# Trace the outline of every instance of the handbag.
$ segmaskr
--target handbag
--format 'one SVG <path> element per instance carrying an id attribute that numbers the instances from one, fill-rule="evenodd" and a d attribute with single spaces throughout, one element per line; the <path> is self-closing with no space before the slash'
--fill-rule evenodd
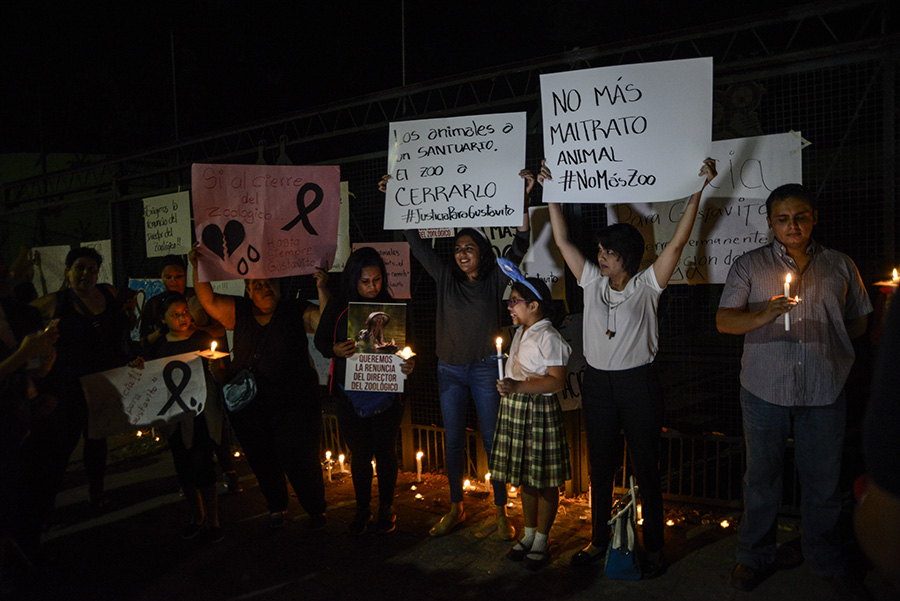
<path id="1" fill-rule="evenodd" d="M 609 520 L 608 524 L 611 528 L 611 537 L 605 560 L 605 573 L 607 578 L 622 580 L 641 580 L 642 573 L 635 548 L 636 534 L 636 507 L 634 477 L 630 475 L 630 489 L 613 507 L 614 516 Z"/>
<path id="2" fill-rule="evenodd" d="M 257 385 L 254 375 L 250 369 L 242 369 L 228 382 L 223 387 L 223 393 L 227 408 L 232 412 L 236 412 L 247 406 L 255 397 L 257 393 Z"/>

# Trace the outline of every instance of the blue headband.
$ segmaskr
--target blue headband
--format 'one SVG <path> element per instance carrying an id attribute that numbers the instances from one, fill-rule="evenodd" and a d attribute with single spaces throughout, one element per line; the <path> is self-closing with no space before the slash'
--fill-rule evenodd
<path id="1" fill-rule="evenodd" d="M 505 275 L 515 282 L 522 284 L 534 293 L 538 300 L 545 300 L 532 284 L 527 281 L 512 261 L 501 257 L 496 259 L 498 265 Z"/>

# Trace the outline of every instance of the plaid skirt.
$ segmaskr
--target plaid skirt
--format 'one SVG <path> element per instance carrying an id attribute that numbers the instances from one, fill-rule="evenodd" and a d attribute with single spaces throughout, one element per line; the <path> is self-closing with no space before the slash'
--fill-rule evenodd
<path id="1" fill-rule="evenodd" d="M 568 445 L 561 407 L 555 396 L 535 395 L 517 393 L 502 397 L 489 463 L 492 480 L 509 483 L 514 486 L 532 486 L 538 488 L 559 487 L 572 477 Z"/>

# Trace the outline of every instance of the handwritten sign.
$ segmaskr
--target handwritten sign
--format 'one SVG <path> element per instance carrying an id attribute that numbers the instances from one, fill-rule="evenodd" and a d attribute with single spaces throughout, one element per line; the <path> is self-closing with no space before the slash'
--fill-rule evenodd
<path id="1" fill-rule="evenodd" d="M 36 259 L 39 255 L 39 263 L 35 266 L 33 283 L 40 297 L 60 289 L 65 280 L 65 258 L 71 248 L 66 245 L 55 246 L 35 247 L 32 250 Z"/>
<path id="2" fill-rule="evenodd" d="M 366 354 L 356 354 L 347 359 L 344 389 L 349 391 L 378 392 L 403 392 L 406 377 L 400 369 L 403 359 L 394 354 L 383 354 L 370 353 Z"/>
<path id="3" fill-rule="evenodd" d="M 766 216 L 765 202 L 771 191 L 782 184 L 802 181 L 801 137 L 797 134 L 780 134 L 713 142 L 711 156 L 717 160 L 717 176 L 704 191 L 699 212 L 688 243 L 670 282 L 674 284 L 693 284 L 724 283 L 731 265 L 738 256 L 771 241 Z M 673 236 L 678 221 L 683 213 L 687 199 L 666 203 L 620 204 L 606 208 L 609 222 L 631 223 L 640 231 L 646 243 L 642 266 L 651 264 Z"/>
<path id="4" fill-rule="evenodd" d="M 102 258 L 102 263 L 99 270 L 97 283 L 113 283 L 112 264 L 112 249 L 111 240 L 107 239 L 81 243 L 80 246 L 92 248 L 98 252 Z"/>
<path id="5" fill-rule="evenodd" d="M 567 315 L 558 329 L 560 333 L 572 349 L 567 366 L 565 385 L 564 389 L 557 394 L 563 411 L 576 410 L 582 406 L 582 391 L 584 375 L 587 364 L 583 354 L 583 315 L 579 313 Z"/>
<path id="6" fill-rule="evenodd" d="M 392 178 L 387 184 L 384 229 L 430 228 L 475 225 L 508 225 L 521 223 L 523 207 L 523 184 L 517 173 L 525 166 L 525 112 L 391 123 L 389 132 L 388 171 Z"/>
<path id="7" fill-rule="evenodd" d="M 549 288 L 553 299 L 565 299 L 565 265 L 564 260 L 558 248 L 553 240 L 552 230 L 549 219 L 549 209 L 545 207 L 531 207 L 529 210 L 531 227 L 530 231 L 531 241 L 528 251 L 523 259 L 520 270 L 527 277 L 536 277 L 545 282 Z"/>
<path id="8" fill-rule="evenodd" d="M 165 287 L 161 279 L 142 279 L 132 278 L 128 280 L 128 288 L 136 292 L 136 305 L 134 309 L 135 317 L 135 327 L 130 334 L 130 339 L 136 342 L 140 340 L 140 327 L 144 318 L 143 312 L 146 305 L 146 301 L 165 291 Z M 145 319 L 153 319 L 149 312 Z"/>
<path id="9" fill-rule="evenodd" d="M 193 202 L 197 237 L 205 251 L 198 267 L 200 281 L 246 278 L 272 278 L 315 273 L 315 267 L 333 259 L 335 254 L 340 204 L 340 175 L 338 166 L 306 167 L 300 166 L 235 165 L 193 164 L 192 169 Z"/>
<path id="10" fill-rule="evenodd" d="M 388 276 L 389 289 L 392 297 L 396 299 L 411 299 L 410 275 L 409 246 L 408 242 L 392 242 L 390 243 L 358 243 L 353 245 L 354 250 L 366 246 L 371 247 L 378 251 L 384 261 Z"/>
<path id="11" fill-rule="evenodd" d="M 144 209 L 146 254 L 148 258 L 164 256 L 170 254 L 187 254 L 191 249 L 190 206 L 190 193 L 185 191 L 147 198 L 143 199 Z"/>
<path id="12" fill-rule="evenodd" d="M 135 428 L 154 427 L 176 422 L 198 415 L 204 410 L 207 400 L 206 374 L 201 359 L 195 352 L 145 362 L 143 369 L 124 367 L 81 377 L 89 412 L 88 428 L 90 438 L 99 438 L 131 430 Z"/>
<path id="13" fill-rule="evenodd" d="M 596 203 L 648 202 L 686 197 L 699 189 L 701 184 L 693 177 L 709 150 L 712 119 L 712 58 L 695 59 L 617 66 L 541 75 L 541 93 L 545 158 L 554 178 L 544 185 L 544 201 Z"/>

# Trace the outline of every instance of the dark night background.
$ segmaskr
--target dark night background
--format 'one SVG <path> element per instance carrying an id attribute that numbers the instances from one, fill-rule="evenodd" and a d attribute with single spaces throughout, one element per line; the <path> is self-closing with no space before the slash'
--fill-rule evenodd
<path id="1" fill-rule="evenodd" d="M 110 154 L 128 153 L 175 141 L 171 40 L 173 36 L 179 139 L 212 132 L 340 100 L 401 86 L 401 0 L 369 3 L 315 2 L 260 3 L 162 0 L 154 3 L 72 3 L 12 0 L 2 8 L 2 79 L 4 92 L 0 152 L 68 152 Z M 616 3 L 584 0 L 448 2 L 406 1 L 407 83 L 417 83 L 567 51 L 734 19 L 746 19 L 795 2 L 736 2 L 724 7 L 718 3 L 633 1 Z"/>

